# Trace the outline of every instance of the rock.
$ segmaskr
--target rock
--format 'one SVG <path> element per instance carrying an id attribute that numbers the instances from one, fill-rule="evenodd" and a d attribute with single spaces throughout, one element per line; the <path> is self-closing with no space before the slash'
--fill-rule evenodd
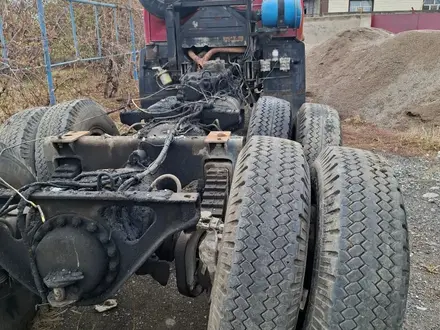
<path id="1" fill-rule="evenodd" d="M 422 197 L 424 198 L 431 199 L 439 197 L 439 194 L 435 193 L 425 193 Z"/>
<path id="2" fill-rule="evenodd" d="M 440 187 L 436 186 L 434 186 L 429 189 L 430 190 L 440 190 Z"/>
<path id="3" fill-rule="evenodd" d="M 116 299 L 108 299 L 101 304 L 97 305 L 94 306 L 95 310 L 100 313 L 105 312 L 114 308 L 117 307 L 117 303 Z"/>
<path id="4" fill-rule="evenodd" d="M 437 155 L 437 159 L 440 160 L 440 151 L 438 151 Z"/>
<path id="5" fill-rule="evenodd" d="M 165 321 L 166 326 L 169 327 L 174 327 L 176 325 L 176 321 L 175 320 L 171 318 L 167 318 Z"/>
<path id="6" fill-rule="evenodd" d="M 415 308 L 421 311 L 425 311 L 428 309 L 426 307 L 420 306 L 415 306 Z"/>

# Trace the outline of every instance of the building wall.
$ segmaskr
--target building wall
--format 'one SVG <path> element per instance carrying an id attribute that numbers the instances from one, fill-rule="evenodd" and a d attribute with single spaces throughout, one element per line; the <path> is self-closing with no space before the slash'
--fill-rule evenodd
<path id="1" fill-rule="evenodd" d="M 312 17 L 307 17 L 304 22 L 304 29 L 305 43 L 307 48 L 311 47 L 337 35 L 339 33 L 348 29 L 353 29 L 361 27 L 371 27 L 371 14 L 342 14 L 340 15 L 335 15 Z"/>
<path id="2" fill-rule="evenodd" d="M 423 4 L 423 0 L 375 0 L 374 3 L 374 11 L 411 11 L 413 7 L 414 9 L 415 10 L 422 10 Z"/>
<path id="3" fill-rule="evenodd" d="M 423 0 L 374 0 L 374 11 L 411 11 L 413 7 L 415 10 L 422 10 L 423 6 Z M 339 13 L 348 12 L 349 4 L 349 0 L 321 0 L 324 2 L 328 2 L 328 13 Z"/>
<path id="4" fill-rule="evenodd" d="M 337 13 L 348 12 L 349 4 L 349 0 L 328 0 L 328 12 L 331 13 Z"/>

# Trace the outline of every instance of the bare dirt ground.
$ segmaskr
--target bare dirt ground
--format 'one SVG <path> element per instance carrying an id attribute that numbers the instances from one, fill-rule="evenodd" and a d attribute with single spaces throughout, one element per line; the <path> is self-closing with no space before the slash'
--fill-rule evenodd
<path id="1" fill-rule="evenodd" d="M 405 330 L 440 330 L 440 253 L 440 196 L 429 198 L 422 197 L 428 193 L 440 194 L 440 160 L 393 155 L 389 153 L 383 153 L 393 167 L 404 194 L 409 223 L 411 254 L 411 277 Z M 182 297 L 177 291 L 174 276 L 170 280 L 170 286 L 162 287 L 147 276 L 134 276 L 117 295 L 118 307 L 110 311 L 100 314 L 91 307 L 82 307 L 53 311 L 37 318 L 33 330 L 49 329 L 70 330 L 86 329 L 105 330 L 135 329 L 139 330 L 156 329 L 191 329 L 198 330 L 206 329 L 209 306 L 208 297 L 204 296 L 194 299 Z M 377 146 L 372 149 L 380 150 L 383 146 Z"/>

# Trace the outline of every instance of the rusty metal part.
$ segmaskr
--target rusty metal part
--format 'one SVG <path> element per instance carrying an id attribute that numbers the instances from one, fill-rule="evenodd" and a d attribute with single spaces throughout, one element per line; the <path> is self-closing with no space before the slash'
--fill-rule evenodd
<path id="1" fill-rule="evenodd" d="M 194 51 L 190 50 L 189 49 L 188 54 L 191 58 L 192 60 L 193 58 L 194 62 L 200 66 L 202 66 L 201 64 L 202 58 L 201 58 L 197 55 L 196 55 Z"/>
<path id="2" fill-rule="evenodd" d="M 188 51 L 188 55 L 202 68 L 203 68 L 206 62 L 210 60 L 212 56 L 218 53 L 243 53 L 246 51 L 246 47 L 222 47 L 218 48 L 213 48 L 208 51 L 203 57 L 199 57 L 194 51 L 190 50 Z"/>
<path id="3" fill-rule="evenodd" d="M 213 282 L 218 259 L 218 253 L 220 244 L 222 237 L 224 226 L 222 219 L 213 216 L 211 212 L 207 211 L 201 211 L 201 218 L 197 226 L 198 229 L 206 230 L 206 234 L 202 239 L 199 246 L 199 255 L 202 262 L 205 268 L 205 273 L 208 273 L 211 280 Z"/>
<path id="4" fill-rule="evenodd" d="M 84 136 L 88 136 L 92 134 L 91 133 L 90 131 L 70 131 L 66 133 L 51 140 L 54 143 L 71 143 L 76 141 L 80 138 Z"/>
<path id="5" fill-rule="evenodd" d="M 231 132 L 229 131 L 211 131 L 205 139 L 205 143 L 209 144 L 214 143 L 225 143 L 229 140 L 231 136 Z"/>

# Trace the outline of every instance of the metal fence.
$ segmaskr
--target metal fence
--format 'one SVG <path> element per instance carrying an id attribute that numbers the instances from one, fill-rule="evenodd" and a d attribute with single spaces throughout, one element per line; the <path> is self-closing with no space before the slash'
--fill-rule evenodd
<path id="1" fill-rule="evenodd" d="M 128 6 L 123 6 L 116 4 L 85 0 L 60 0 L 60 3 L 68 6 L 72 35 L 74 49 L 75 53 L 74 58 L 64 61 L 53 63 L 51 57 L 50 44 L 46 26 L 45 5 L 43 0 L 36 0 L 37 14 L 38 23 L 40 28 L 45 72 L 46 72 L 48 89 L 50 104 L 52 105 L 56 103 L 53 75 L 52 72 L 53 68 L 85 62 L 97 61 L 116 56 L 127 56 L 131 55 L 131 59 L 133 68 L 133 78 L 138 81 L 138 75 L 136 61 L 138 51 L 136 47 L 135 29 L 133 15 L 133 8 L 130 0 Z M 116 44 L 119 44 L 120 30 L 118 16 L 118 10 L 126 10 L 129 18 L 127 23 L 130 31 L 131 49 L 124 53 L 103 55 L 102 45 L 101 30 L 99 19 L 99 12 L 103 7 L 112 10 L 114 30 L 114 36 Z M 82 56 L 77 35 L 77 25 L 74 8 L 75 5 L 82 6 L 86 5 L 93 6 L 97 51 L 95 56 Z M 8 52 L 8 41 L 5 36 L 3 19 L 0 12 L 0 37 L 1 55 L 3 66 L 2 68 L 10 68 L 8 64 L 10 60 Z"/>

